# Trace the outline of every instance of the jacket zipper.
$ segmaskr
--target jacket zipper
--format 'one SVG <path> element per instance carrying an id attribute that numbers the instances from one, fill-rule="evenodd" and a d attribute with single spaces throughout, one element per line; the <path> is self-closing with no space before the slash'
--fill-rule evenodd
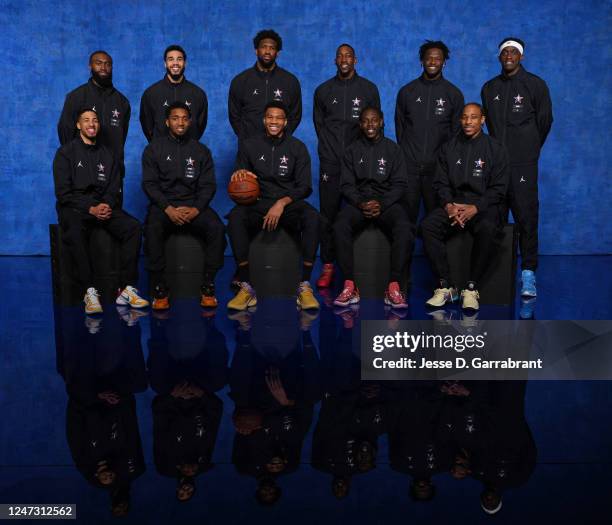
<path id="1" fill-rule="evenodd" d="M 468 145 L 468 147 L 465 161 L 464 176 L 464 181 L 466 184 L 469 180 L 468 174 L 469 168 L 471 164 L 471 156 L 470 158 L 472 146 L 471 141 Z"/>
<path id="2" fill-rule="evenodd" d="M 506 89 L 504 93 L 504 101 L 503 120 L 502 127 L 503 125 L 502 140 L 502 144 L 506 146 L 507 116 L 508 105 L 509 99 L 510 85 L 512 81 L 508 79 Z"/>
<path id="3" fill-rule="evenodd" d="M 342 143 L 341 141 L 342 148 L 342 152 L 344 152 L 345 141 L 345 137 L 346 115 L 346 102 L 347 86 L 345 81 L 343 88 L 344 93 L 343 106 L 343 112 L 342 133 Z"/>
<path id="4" fill-rule="evenodd" d="M 426 122 L 429 122 L 430 116 L 430 111 L 431 91 L 432 87 L 431 82 L 428 86 L 428 91 L 426 107 Z M 423 156 L 421 160 L 424 161 L 427 157 L 427 151 L 428 141 L 429 129 L 428 124 L 425 129 L 425 133 L 423 149 Z"/>

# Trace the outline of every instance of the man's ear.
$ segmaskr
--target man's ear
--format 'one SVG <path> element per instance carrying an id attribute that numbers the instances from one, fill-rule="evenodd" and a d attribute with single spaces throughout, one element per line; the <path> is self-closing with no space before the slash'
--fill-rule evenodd
<path id="1" fill-rule="evenodd" d="M 169 124 L 169 119 L 167 119 L 165 120 L 165 124 L 168 128 L 170 127 Z"/>

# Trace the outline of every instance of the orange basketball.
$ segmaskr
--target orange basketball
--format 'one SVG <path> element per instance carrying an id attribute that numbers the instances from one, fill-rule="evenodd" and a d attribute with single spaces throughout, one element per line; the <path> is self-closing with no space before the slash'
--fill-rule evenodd
<path id="1" fill-rule="evenodd" d="M 256 177 L 248 174 L 245 179 L 241 181 L 235 180 L 230 182 L 228 186 L 228 192 L 232 200 L 236 203 L 246 205 L 254 203 L 260 195 L 260 188 Z"/>

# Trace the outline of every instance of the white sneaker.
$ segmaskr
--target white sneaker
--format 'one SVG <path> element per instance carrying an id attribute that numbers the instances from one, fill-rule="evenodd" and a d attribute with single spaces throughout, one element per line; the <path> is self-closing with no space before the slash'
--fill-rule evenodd
<path id="1" fill-rule="evenodd" d="M 99 300 L 99 293 L 95 288 L 91 287 L 88 288 L 84 297 L 85 309 L 85 313 L 88 314 L 102 313 L 103 310 Z"/>
<path id="2" fill-rule="evenodd" d="M 464 309 L 479 310 L 479 294 L 477 290 L 472 290 L 464 289 L 461 294 L 462 300 L 462 308 Z"/>
<path id="3" fill-rule="evenodd" d="M 428 300 L 426 302 L 427 305 L 433 307 L 441 307 L 450 302 L 455 302 L 458 298 L 457 288 L 438 288 L 434 290 L 434 295 Z"/>
<path id="4" fill-rule="evenodd" d="M 133 287 L 129 285 L 119 294 L 116 300 L 116 305 L 129 306 L 133 308 L 144 308 L 149 306 L 149 302 L 138 295 L 138 290 Z"/>

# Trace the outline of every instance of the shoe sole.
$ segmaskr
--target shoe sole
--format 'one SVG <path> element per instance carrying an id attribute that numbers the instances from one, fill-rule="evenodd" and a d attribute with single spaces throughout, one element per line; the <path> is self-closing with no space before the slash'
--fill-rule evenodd
<path id="1" fill-rule="evenodd" d="M 120 296 L 115 300 L 116 305 L 123 306 L 128 306 L 132 308 L 139 309 L 145 308 L 149 306 L 149 305 L 148 301 L 146 304 L 142 305 L 136 305 L 130 304 L 129 299 L 126 299 L 121 296 Z"/>
<path id="2" fill-rule="evenodd" d="M 296 299 L 296 303 L 299 308 L 303 310 L 316 310 L 320 309 L 320 304 L 317 303 L 316 305 L 306 306 L 302 306 L 302 305 L 299 299 Z"/>
<path id="3" fill-rule="evenodd" d="M 410 306 L 406 303 L 398 304 L 395 304 L 391 301 L 389 299 L 385 298 L 384 301 L 385 304 L 393 308 L 400 309 L 406 309 Z"/>
<path id="4" fill-rule="evenodd" d="M 89 310 L 85 309 L 85 313 L 89 315 L 101 313 L 103 313 L 103 311 L 100 307 L 100 309 L 94 310 Z"/>
<path id="5" fill-rule="evenodd" d="M 463 306 L 463 304 L 461 308 L 464 310 L 475 311 L 479 311 L 479 304 L 477 307 L 469 306 Z"/>
<path id="6" fill-rule="evenodd" d="M 537 293 L 535 290 L 534 292 L 521 290 L 521 296 L 524 297 L 537 297 Z"/>
<path id="7" fill-rule="evenodd" d="M 333 305 L 344 307 L 359 303 L 360 302 L 360 298 L 351 298 L 349 301 L 345 302 L 334 300 Z"/>

